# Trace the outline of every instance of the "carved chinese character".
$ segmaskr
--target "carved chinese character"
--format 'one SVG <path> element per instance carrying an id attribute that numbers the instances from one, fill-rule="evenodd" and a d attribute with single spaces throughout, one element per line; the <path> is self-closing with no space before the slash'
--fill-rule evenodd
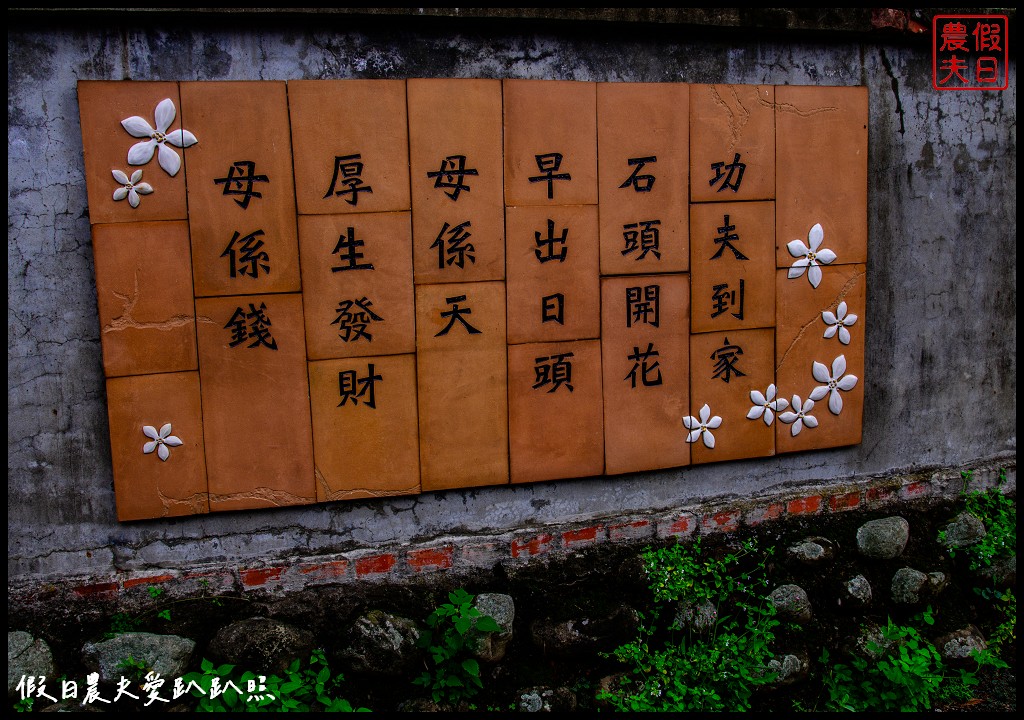
<path id="1" fill-rule="evenodd" d="M 230 277 L 234 278 L 238 275 L 245 275 L 254 279 L 258 277 L 260 268 L 269 275 L 270 269 L 268 252 L 260 250 L 264 247 L 264 242 L 258 238 L 266 233 L 262 230 L 257 230 L 243 237 L 236 230 L 221 256 L 229 258 Z M 239 248 L 234 247 L 239 242 Z"/>
<path id="2" fill-rule="evenodd" d="M 267 307 L 264 302 L 257 309 L 254 304 L 250 302 L 248 314 L 242 307 L 238 307 L 224 328 L 231 330 L 232 340 L 228 345 L 233 348 L 249 339 L 254 341 L 246 347 L 256 348 L 262 345 L 272 350 L 278 350 L 277 345 L 269 330 L 271 322 L 265 311 Z"/>
<path id="3" fill-rule="evenodd" d="M 568 173 L 558 173 L 563 157 L 562 153 L 548 153 L 535 156 L 538 167 L 542 174 L 538 176 L 528 177 L 530 183 L 541 182 L 548 182 L 547 195 L 548 199 L 553 199 L 553 181 L 558 180 L 571 180 L 571 175 Z"/>
<path id="4" fill-rule="evenodd" d="M 459 194 L 463 191 L 470 192 L 470 186 L 464 183 L 465 176 L 475 176 L 479 174 L 477 169 L 466 169 L 466 155 L 453 155 L 442 159 L 440 170 L 427 173 L 427 177 L 435 179 L 434 187 L 440 189 L 449 189 L 444 193 L 454 201 L 458 200 Z"/>
<path id="5" fill-rule="evenodd" d="M 224 184 L 223 194 L 227 196 L 240 195 L 241 199 L 234 200 L 243 210 L 247 208 L 252 198 L 262 198 L 262 194 L 254 189 L 254 183 L 258 182 L 269 183 L 268 175 L 255 175 L 255 161 L 236 161 L 229 169 L 226 177 L 214 179 L 214 184 Z"/>
<path id="6" fill-rule="evenodd" d="M 341 399 L 337 407 L 343 407 L 349 400 L 354 405 L 358 405 L 360 399 L 363 399 L 364 406 L 372 409 L 376 408 L 375 401 L 374 386 L 376 382 L 383 380 L 382 376 L 375 373 L 374 363 L 368 363 L 367 374 L 363 377 L 358 377 L 355 370 L 339 371 L 339 392 Z"/>
<path id="7" fill-rule="evenodd" d="M 373 193 L 372 187 L 364 184 L 361 175 L 364 167 L 359 153 L 345 156 L 335 156 L 334 167 L 331 185 L 324 196 L 325 200 L 332 195 L 339 196 L 349 195 L 345 200 L 348 204 L 355 206 L 358 202 L 360 192 Z M 339 180 L 342 187 L 338 188 Z"/>
<path id="8" fill-rule="evenodd" d="M 358 249 L 364 245 L 363 239 L 356 239 L 354 235 L 354 227 L 348 227 L 345 233 L 339 236 L 339 240 L 331 254 L 338 254 L 340 259 L 344 264 L 332 267 L 332 272 L 337 272 L 351 270 L 372 270 L 374 266 L 370 263 L 359 264 L 359 262 L 364 256 Z"/>
<path id="9" fill-rule="evenodd" d="M 461 295 L 446 298 L 445 302 L 451 306 L 451 310 L 440 312 L 441 317 L 449 319 L 448 324 L 439 332 L 434 335 L 437 337 L 447 335 L 457 321 L 462 323 L 468 334 L 481 334 L 481 331 L 471 325 L 463 316 L 473 313 L 470 308 L 461 308 L 458 303 L 465 301 L 467 296 Z"/>
<path id="10" fill-rule="evenodd" d="M 572 352 L 535 358 L 535 382 L 532 388 L 537 389 L 549 385 L 553 386 L 546 392 L 553 393 L 563 384 L 571 393 L 574 389 L 572 383 L 572 364 L 566 359 L 574 357 Z"/>

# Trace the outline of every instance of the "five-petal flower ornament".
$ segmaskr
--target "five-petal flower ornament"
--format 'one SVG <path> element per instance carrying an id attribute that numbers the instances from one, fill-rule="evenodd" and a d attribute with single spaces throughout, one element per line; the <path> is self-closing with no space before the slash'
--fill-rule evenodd
<path id="1" fill-rule="evenodd" d="M 839 415 L 843 407 L 843 401 L 840 391 L 849 391 L 857 384 L 858 378 L 853 375 L 845 375 L 847 364 L 845 355 L 839 355 L 832 363 L 832 375 L 824 364 L 814 361 L 812 371 L 813 377 L 818 381 L 825 384 L 816 387 L 809 395 L 811 400 L 819 400 L 829 394 L 829 409 L 834 415 Z"/>
<path id="2" fill-rule="evenodd" d="M 835 253 L 828 249 L 820 249 L 823 239 L 823 230 L 821 224 L 815 224 L 808 233 L 809 248 L 802 240 L 796 239 L 788 243 L 787 248 L 792 256 L 798 258 L 788 271 L 788 279 L 799 278 L 806 270 L 811 287 L 817 288 L 822 278 L 821 264 L 828 264 L 834 261 L 837 257 Z"/>
<path id="3" fill-rule="evenodd" d="M 171 99 L 167 98 L 161 101 L 156 108 L 155 114 L 156 130 L 146 120 L 138 116 L 132 116 L 121 121 L 122 126 L 133 137 L 150 139 L 134 144 L 129 151 L 127 161 L 130 165 L 144 165 L 152 159 L 154 152 L 158 152 L 158 163 L 171 176 L 176 175 L 181 165 L 181 159 L 175 151 L 168 147 L 168 143 L 179 148 L 186 148 L 199 142 L 194 134 L 181 128 L 170 133 L 166 132 L 176 117 L 176 109 Z"/>
<path id="4" fill-rule="evenodd" d="M 763 395 L 759 390 L 750 390 L 750 398 L 753 405 L 745 416 L 753 421 L 761 417 L 766 425 L 770 426 L 774 420 L 775 414 L 789 407 L 789 402 L 783 398 L 776 399 L 776 388 L 775 384 L 770 384 Z"/>
<path id="5" fill-rule="evenodd" d="M 715 448 L 715 439 L 711 431 L 721 426 L 722 422 L 722 418 L 718 416 L 711 417 L 710 407 L 705 403 L 699 412 L 699 419 L 692 416 L 687 416 L 682 419 L 683 425 L 690 431 L 687 438 L 688 443 L 696 442 L 701 437 L 705 446 L 710 449 Z"/>
<path id="6" fill-rule="evenodd" d="M 123 171 L 114 169 L 112 173 L 115 180 L 123 186 L 114 191 L 113 200 L 118 201 L 128 198 L 129 204 L 132 208 L 137 208 L 140 203 L 140 195 L 149 194 L 153 192 L 153 188 L 147 183 L 140 181 L 144 172 L 140 169 L 134 171 L 130 178 Z"/>
<path id="7" fill-rule="evenodd" d="M 145 443 L 143 449 L 143 454 L 148 454 L 156 450 L 160 460 L 165 461 L 169 458 L 170 452 L 167 446 L 176 447 L 184 444 L 177 436 L 171 435 L 172 425 L 168 423 L 162 426 L 158 432 L 154 426 L 147 425 L 143 427 L 143 433 L 152 440 Z"/>
<path id="8" fill-rule="evenodd" d="M 822 312 L 822 320 L 828 326 L 824 332 L 823 338 L 832 338 L 838 333 L 839 340 L 843 344 L 849 344 L 851 340 L 851 335 L 847 328 L 855 324 L 858 318 L 857 314 L 847 314 L 847 303 L 844 301 L 839 303 L 836 312 L 826 311 Z"/>
<path id="9" fill-rule="evenodd" d="M 779 419 L 783 422 L 791 425 L 791 436 L 797 436 L 805 425 L 810 428 L 815 428 L 818 424 L 817 418 L 809 414 L 814 406 L 814 400 L 808 399 L 804 404 L 798 395 L 793 395 L 792 400 L 792 407 L 795 412 L 784 412 L 780 414 Z"/>

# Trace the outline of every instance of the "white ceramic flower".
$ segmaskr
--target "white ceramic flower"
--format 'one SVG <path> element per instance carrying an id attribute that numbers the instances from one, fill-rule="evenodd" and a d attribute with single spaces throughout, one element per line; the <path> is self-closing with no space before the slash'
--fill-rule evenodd
<path id="1" fill-rule="evenodd" d="M 687 438 L 688 443 L 696 442 L 699 438 L 703 438 L 703 443 L 707 448 L 712 449 L 715 447 L 715 439 L 713 435 L 710 431 L 721 426 L 723 419 L 719 416 L 712 417 L 710 409 L 708 405 L 704 404 L 699 413 L 699 419 L 692 416 L 687 416 L 682 419 L 683 425 L 690 431 Z"/>
<path id="2" fill-rule="evenodd" d="M 143 427 L 143 433 L 152 440 L 145 443 L 143 449 L 144 454 L 148 454 L 156 450 L 160 460 L 165 461 L 169 458 L 170 452 L 167 446 L 176 447 L 184 444 L 178 437 L 170 434 L 172 427 L 170 423 L 162 425 L 158 433 L 154 426 L 147 425 Z"/>
<path id="3" fill-rule="evenodd" d="M 826 384 L 816 387 L 809 396 L 811 400 L 819 400 L 829 394 L 829 409 L 834 415 L 839 415 L 843 407 L 843 401 L 840 391 L 849 391 L 857 384 L 858 378 L 853 375 L 844 375 L 847 366 L 845 355 L 839 355 L 832 363 L 832 375 L 824 364 L 814 361 L 812 371 L 813 377 L 820 382 Z"/>
<path id="4" fill-rule="evenodd" d="M 799 258 L 791 267 L 788 272 L 788 279 L 800 278 L 806 269 L 811 286 L 817 289 L 822 277 L 822 271 L 818 264 L 828 264 L 834 261 L 837 257 L 835 253 L 828 249 L 819 249 L 823 240 L 823 230 L 820 224 L 815 224 L 810 230 L 808 235 L 809 247 L 797 238 L 786 245 L 789 252 L 793 257 Z"/>
<path id="5" fill-rule="evenodd" d="M 774 420 L 775 414 L 789 407 L 789 402 L 783 398 L 776 399 L 776 388 L 775 384 L 770 384 L 764 394 L 755 389 L 750 392 L 750 398 L 753 405 L 748 412 L 746 418 L 753 420 L 763 418 L 765 424 L 770 426 Z"/>
<path id="6" fill-rule="evenodd" d="M 804 426 L 811 428 L 817 427 L 818 423 L 817 419 L 813 416 L 810 413 L 814 406 L 814 401 L 810 399 L 803 403 L 799 395 L 793 395 L 792 400 L 792 407 L 795 412 L 784 412 L 779 415 L 779 419 L 783 422 L 791 425 L 791 435 L 794 436 L 798 435 Z"/>
<path id="7" fill-rule="evenodd" d="M 824 311 L 822 314 L 822 320 L 828 326 L 825 331 L 823 337 L 826 338 L 832 338 L 838 333 L 839 340 L 843 344 L 849 344 L 851 340 L 851 335 L 847 328 L 855 324 L 858 318 L 857 314 L 847 314 L 847 303 L 844 301 L 838 305 L 835 315 L 830 311 Z"/>
<path id="8" fill-rule="evenodd" d="M 158 163 L 172 177 L 180 170 L 181 160 L 177 153 L 169 147 L 168 143 L 180 148 L 186 148 L 197 143 L 197 138 L 189 131 L 181 129 L 168 133 L 167 130 L 175 119 L 176 110 L 171 98 L 163 99 L 157 106 L 155 112 L 156 130 L 146 120 L 138 116 L 132 116 L 121 121 L 122 125 L 128 133 L 134 137 L 150 139 L 134 144 L 129 151 L 127 161 L 130 165 L 144 165 L 152 159 L 154 152 L 158 152 Z"/>
<path id="9" fill-rule="evenodd" d="M 115 180 L 123 186 L 113 192 L 113 200 L 118 201 L 128 198 L 129 203 L 132 208 L 137 208 L 140 203 L 140 195 L 149 194 L 153 192 L 153 188 L 147 183 L 141 181 L 143 171 L 139 169 L 132 174 L 130 178 L 125 173 L 120 170 L 112 170 L 112 174 Z"/>

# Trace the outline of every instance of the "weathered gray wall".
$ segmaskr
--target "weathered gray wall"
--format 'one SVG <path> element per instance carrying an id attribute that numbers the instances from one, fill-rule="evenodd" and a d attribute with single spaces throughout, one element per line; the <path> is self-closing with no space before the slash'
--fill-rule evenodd
<path id="1" fill-rule="evenodd" d="M 349 550 L 422 543 L 443 536 L 486 536 L 568 522 L 660 511 L 723 498 L 768 497 L 804 487 L 836 486 L 929 469 L 1009 467 L 1016 473 L 1016 65 L 1010 62 L 1010 88 L 1004 92 L 936 92 L 931 87 L 929 39 L 904 34 L 787 32 L 638 23 L 513 21 L 345 15 L 212 15 L 132 13 L 82 17 L 50 12 L 18 16 L 8 33 L 9 571 L 12 582 L 28 583 L 63 577 L 108 576 L 116 571 L 260 562 Z M 271 79 L 466 77 L 725 83 L 867 85 L 870 105 L 869 250 L 864 439 L 857 447 L 619 477 L 429 494 L 413 497 L 122 524 L 116 520 L 76 86 L 77 80 L 267 80 Z"/>

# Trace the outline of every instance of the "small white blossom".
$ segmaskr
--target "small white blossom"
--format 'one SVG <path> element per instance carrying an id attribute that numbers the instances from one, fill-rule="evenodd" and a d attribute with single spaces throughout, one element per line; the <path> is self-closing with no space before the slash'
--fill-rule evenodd
<path id="1" fill-rule="evenodd" d="M 789 405 L 788 401 L 782 398 L 776 399 L 776 386 L 770 383 L 764 395 L 757 389 L 750 391 L 750 398 L 753 405 L 748 412 L 746 418 L 753 420 L 763 418 L 765 424 L 769 426 L 772 424 L 776 413 L 786 409 Z"/>
<path id="2" fill-rule="evenodd" d="M 692 443 L 702 438 L 705 446 L 710 449 L 715 448 L 715 439 L 713 435 L 710 431 L 721 426 L 723 419 L 719 416 L 712 417 L 710 409 L 708 405 L 704 404 L 699 413 L 699 419 L 692 416 L 687 416 L 682 419 L 683 425 L 690 431 L 687 438 L 687 443 Z"/>
<path id="3" fill-rule="evenodd" d="M 114 191 L 113 200 L 118 201 L 128 198 L 129 204 L 132 208 L 137 208 L 140 203 L 140 195 L 149 194 L 153 192 L 153 188 L 147 183 L 141 181 L 143 171 L 140 169 L 134 171 L 130 178 L 123 171 L 114 169 L 112 174 L 115 180 L 123 186 Z"/>
<path id="4" fill-rule="evenodd" d="M 845 355 L 839 355 L 832 363 L 832 375 L 824 364 L 814 361 L 812 371 L 813 377 L 820 382 L 825 384 L 817 387 L 810 393 L 810 400 L 820 400 L 829 394 L 829 409 L 834 415 L 839 415 L 843 407 L 843 401 L 840 391 L 849 391 L 857 384 L 858 378 L 853 375 L 844 375 L 847 366 Z"/>
<path id="5" fill-rule="evenodd" d="M 166 132 L 176 117 L 176 110 L 171 98 L 163 99 L 157 106 L 155 112 L 156 130 L 141 116 L 132 116 L 121 121 L 122 126 L 133 137 L 150 139 L 136 144 L 129 149 L 127 161 L 130 165 L 144 165 L 152 159 L 154 152 L 158 152 L 158 163 L 171 176 L 176 175 L 181 165 L 181 159 L 175 151 L 168 147 L 167 143 L 180 148 L 186 148 L 199 142 L 194 134 L 181 128 L 170 133 Z"/>
<path id="6" fill-rule="evenodd" d="M 795 239 L 788 243 L 787 248 L 791 255 L 799 259 L 794 262 L 788 272 L 788 279 L 800 278 L 806 269 L 811 287 L 817 288 L 822 278 L 822 271 L 818 264 L 828 264 L 834 261 L 837 257 L 835 253 L 828 249 L 819 249 L 823 240 L 823 230 L 820 224 L 815 224 L 810 230 L 808 235 L 809 247 L 800 240 Z"/>
<path id="7" fill-rule="evenodd" d="M 810 428 L 815 428 L 818 424 L 818 420 L 809 413 L 814 408 L 814 401 L 810 399 L 803 403 L 799 395 L 793 395 L 792 400 L 792 407 L 795 412 L 784 412 L 780 414 L 779 419 L 783 422 L 792 425 L 791 430 L 791 435 L 795 437 L 805 425 Z"/>
<path id="8" fill-rule="evenodd" d="M 835 315 L 830 311 L 824 311 L 822 314 L 822 320 L 828 326 L 824 332 L 823 338 L 832 338 L 838 333 L 839 340 L 843 344 L 849 344 L 851 340 L 851 335 L 847 328 L 855 324 L 858 318 L 856 314 L 847 314 L 847 303 L 844 301 L 838 305 Z"/>
<path id="9" fill-rule="evenodd" d="M 148 454 L 156 450 L 160 460 L 165 461 L 169 458 L 170 451 L 167 446 L 176 447 L 184 443 L 176 436 L 170 435 L 172 427 L 170 423 L 162 425 L 158 433 L 154 426 L 147 425 L 143 427 L 143 433 L 152 440 L 144 444 L 143 453 Z"/>

